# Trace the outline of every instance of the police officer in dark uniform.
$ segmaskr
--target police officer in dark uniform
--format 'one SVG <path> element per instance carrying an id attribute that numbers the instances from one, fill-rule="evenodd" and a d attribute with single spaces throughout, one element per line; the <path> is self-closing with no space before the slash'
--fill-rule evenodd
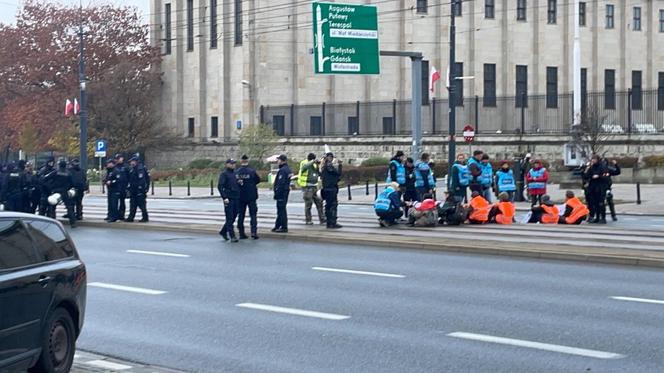
<path id="1" fill-rule="evenodd" d="M 0 196 L 0 200 L 4 201 L 5 209 L 6 211 L 23 212 L 24 208 L 24 198 L 25 176 L 24 170 L 18 168 L 15 164 L 11 163 L 7 167 L 2 180 L 2 196 Z"/>
<path id="2" fill-rule="evenodd" d="M 235 173 L 236 161 L 233 159 L 228 159 L 225 164 L 225 170 L 220 174 L 218 182 L 218 189 L 223 200 L 225 213 L 225 223 L 219 233 L 227 242 L 230 236 L 231 242 L 238 242 L 238 239 L 236 238 L 233 226 L 238 213 L 240 194 L 240 187 Z"/>
<path id="3" fill-rule="evenodd" d="M 130 158 L 129 182 L 130 212 L 126 222 L 133 222 L 138 208 L 141 208 L 142 218 L 139 222 L 148 222 L 149 218 L 146 204 L 146 200 L 150 185 L 150 176 L 146 167 L 142 164 L 137 156 Z"/>
<path id="4" fill-rule="evenodd" d="M 590 223 L 606 224 L 605 197 L 606 197 L 608 170 L 606 166 L 602 163 L 600 157 L 597 155 L 592 155 L 590 166 L 589 166 L 584 173 L 584 180 L 587 180 L 588 202 L 590 213 Z"/>
<path id="5" fill-rule="evenodd" d="M 607 183 L 606 200 L 606 204 L 609 208 L 611 216 L 613 221 L 618 221 L 617 217 L 613 198 L 612 189 L 612 177 L 617 176 L 621 174 L 621 169 L 616 160 L 609 160 L 605 158 L 603 161 L 608 169 Z"/>
<path id="6" fill-rule="evenodd" d="M 25 168 L 25 172 L 26 182 L 24 190 L 24 212 L 31 214 L 34 214 L 37 210 L 39 204 L 40 196 L 40 192 L 37 177 L 33 169 L 33 163 L 27 162 Z"/>
<path id="7" fill-rule="evenodd" d="M 261 181 L 259 176 L 255 170 L 249 166 L 249 159 L 247 155 L 243 155 L 240 162 L 240 166 L 235 173 L 239 184 L 240 190 L 238 222 L 239 239 L 248 239 L 245 233 L 244 224 L 244 220 L 247 208 L 249 209 L 251 233 L 252 239 L 258 239 L 257 230 L 257 204 L 258 194 L 257 185 Z"/>
<path id="8" fill-rule="evenodd" d="M 287 156 L 283 154 L 279 156 L 277 160 L 279 169 L 275 177 L 275 180 L 273 185 L 274 199 L 276 201 L 277 215 L 275 226 L 272 230 L 272 232 L 281 233 L 288 233 L 288 227 L 287 206 L 290 190 L 290 179 L 293 174 L 287 163 Z"/>
<path id="9" fill-rule="evenodd" d="M 89 191 L 89 189 L 86 172 L 80 168 L 80 161 L 77 159 L 71 159 L 69 166 L 69 172 L 71 173 L 73 181 L 74 189 L 76 193 L 73 199 L 74 211 L 76 220 L 82 220 L 83 216 L 83 210 L 82 201 L 85 193 Z"/>
<path id="10" fill-rule="evenodd" d="M 108 215 L 105 220 L 110 223 L 113 223 L 119 220 L 120 216 L 118 210 L 120 194 L 120 181 L 122 178 L 122 172 L 116 169 L 114 159 L 108 159 L 106 167 L 106 174 L 104 180 L 107 191 L 107 207 Z"/>
<path id="11" fill-rule="evenodd" d="M 325 202 L 325 210 L 327 225 L 327 229 L 334 229 L 343 228 L 337 222 L 338 193 L 339 189 L 338 185 L 342 172 L 342 165 L 340 161 L 334 157 L 333 153 L 328 152 L 322 162 L 320 171 L 322 183 L 322 196 Z"/>
<path id="12" fill-rule="evenodd" d="M 124 156 L 121 152 L 115 155 L 115 170 L 119 176 L 118 182 L 117 180 L 119 193 L 118 200 L 118 206 L 117 210 L 118 214 L 118 220 L 125 221 L 126 204 L 128 181 L 128 177 L 129 171 L 124 162 Z"/>
<path id="13" fill-rule="evenodd" d="M 51 190 L 49 189 L 49 185 L 48 180 L 56 171 L 54 167 L 55 165 L 55 161 L 53 157 L 49 157 L 44 165 L 40 169 L 37 175 L 37 187 L 39 191 L 39 215 L 55 218 L 55 215 L 52 216 L 48 214 L 52 212 L 54 215 L 55 209 L 51 209 L 51 207 L 48 202 L 48 198 L 51 194 Z"/>
<path id="14" fill-rule="evenodd" d="M 74 188 L 74 183 L 73 178 L 67 167 L 67 163 L 65 160 L 61 160 L 58 164 L 58 168 L 54 174 L 47 180 L 51 194 L 57 193 L 61 195 L 61 198 L 67 210 L 67 215 L 71 227 L 76 228 L 76 221 L 74 211 L 74 199 L 69 196 L 69 190 Z M 51 206 L 54 215 L 57 206 Z"/>

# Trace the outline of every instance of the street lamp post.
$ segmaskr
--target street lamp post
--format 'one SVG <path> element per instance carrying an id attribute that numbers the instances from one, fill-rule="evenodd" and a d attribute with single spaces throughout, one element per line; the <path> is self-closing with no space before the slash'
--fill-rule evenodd
<path id="1" fill-rule="evenodd" d="M 452 0 L 451 5 L 450 42 L 450 51 L 448 72 L 449 96 L 448 105 L 449 103 L 449 132 L 448 155 L 448 180 L 450 180 L 452 168 L 456 157 L 456 144 L 455 135 L 456 129 L 455 124 L 456 118 L 455 105 L 456 107 L 455 92 L 455 28 L 455 8 L 459 0 Z"/>
<path id="2" fill-rule="evenodd" d="M 83 26 L 81 23 L 79 26 L 80 47 L 79 64 L 80 101 L 80 160 L 81 168 L 87 172 L 88 161 L 87 156 L 88 120 L 86 88 L 85 66 L 84 51 L 84 37 Z"/>

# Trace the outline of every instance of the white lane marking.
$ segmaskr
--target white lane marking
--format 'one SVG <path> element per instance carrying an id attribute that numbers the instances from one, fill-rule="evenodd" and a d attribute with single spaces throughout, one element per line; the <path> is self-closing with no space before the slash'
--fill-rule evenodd
<path id="1" fill-rule="evenodd" d="M 364 275 L 394 278 L 404 278 L 407 276 L 396 274 L 383 273 L 375 272 L 360 271 L 354 270 L 340 269 L 323 267 L 312 267 L 312 270 L 332 272 Z"/>
<path id="2" fill-rule="evenodd" d="M 602 359 L 619 359 L 624 357 L 624 355 L 608 352 L 558 345 L 522 340 L 478 334 L 461 332 L 447 334 L 451 337 L 500 344 L 502 344 L 548 351 L 581 356 Z"/>
<path id="3" fill-rule="evenodd" d="M 342 320 L 349 319 L 350 316 L 341 315 L 321 312 L 290 308 L 275 306 L 261 304 L 249 303 L 236 304 L 237 307 L 280 313 L 309 317 L 325 319 L 330 320 Z"/>
<path id="4" fill-rule="evenodd" d="M 173 253 L 163 252 L 146 251 L 140 250 L 126 250 L 127 253 L 142 254 L 148 255 L 165 256 L 170 257 L 185 258 L 189 258 L 190 256 L 191 255 Z"/>
<path id="5" fill-rule="evenodd" d="M 156 290 L 141 288 L 118 285 L 98 282 L 88 283 L 88 286 L 123 291 L 136 293 L 150 295 L 160 295 L 168 293 L 165 291 Z"/>
<path id="6" fill-rule="evenodd" d="M 615 300 L 627 301 L 644 303 L 657 304 L 664 305 L 664 300 L 649 299 L 641 298 L 626 297 L 620 296 L 611 296 L 610 298 L 614 299 Z"/>
<path id="7" fill-rule="evenodd" d="M 132 368 L 132 366 L 125 365 L 103 360 L 92 360 L 94 361 L 89 361 L 84 363 L 84 364 L 112 371 L 118 371 L 127 370 Z"/>

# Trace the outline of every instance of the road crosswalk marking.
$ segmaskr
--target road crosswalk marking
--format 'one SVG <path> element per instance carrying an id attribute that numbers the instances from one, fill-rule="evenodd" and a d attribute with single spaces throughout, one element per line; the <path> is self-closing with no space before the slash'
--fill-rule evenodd
<path id="1" fill-rule="evenodd" d="M 88 287 L 94 287 L 115 290 L 136 293 L 148 295 L 162 295 L 168 293 L 165 291 L 148 289 L 121 285 L 112 284 L 97 282 L 91 282 L 93 283 L 88 283 Z"/>
<path id="2" fill-rule="evenodd" d="M 619 296 L 611 296 L 610 298 L 615 299 L 613 300 L 628 301 L 633 302 L 646 303 L 664 305 L 664 300 L 649 299 Z"/>
<path id="3" fill-rule="evenodd" d="M 238 307 L 259 310 L 271 312 L 288 314 L 293 315 L 308 317 L 317 318 L 336 321 L 348 319 L 351 317 L 349 316 L 313 311 L 291 308 L 276 306 L 262 304 L 250 303 L 243 303 L 235 305 Z"/>
<path id="4" fill-rule="evenodd" d="M 381 273 L 377 272 L 359 271 L 355 270 L 341 269 L 322 267 L 312 267 L 313 270 L 331 272 L 344 273 L 351 274 L 364 275 L 381 277 L 398 278 L 404 278 L 407 276 L 397 274 Z"/>

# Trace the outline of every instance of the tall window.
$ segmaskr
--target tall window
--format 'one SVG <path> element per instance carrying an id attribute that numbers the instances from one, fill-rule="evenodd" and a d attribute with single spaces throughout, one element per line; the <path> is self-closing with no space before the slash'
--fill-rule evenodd
<path id="1" fill-rule="evenodd" d="M 188 118 L 188 137 L 193 138 L 195 135 L 195 119 L 193 118 Z"/>
<path id="2" fill-rule="evenodd" d="M 615 70 L 607 69 L 604 73 L 604 78 L 605 86 L 604 90 L 605 100 L 605 109 L 615 109 Z"/>
<path id="3" fill-rule="evenodd" d="M 218 43 L 217 20 L 217 0 L 210 0 L 210 48 L 217 48 Z"/>
<path id="4" fill-rule="evenodd" d="M 456 106 L 463 106 L 463 80 L 459 79 L 455 79 L 453 82 L 449 82 L 454 86 L 454 93 L 456 102 Z M 463 62 L 456 62 L 454 65 L 454 76 L 458 78 L 463 76 Z"/>
<path id="5" fill-rule="evenodd" d="M 525 21 L 526 19 L 526 0 L 517 0 L 517 20 Z"/>
<path id="6" fill-rule="evenodd" d="M 556 24 L 557 22 L 557 1 L 555 0 L 548 0 L 547 15 L 547 23 L 550 24 Z"/>
<path id="7" fill-rule="evenodd" d="M 212 117 L 211 118 L 211 135 L 209 135 L 213 138 L 217 138 L 219 133 L 218 130 L 218 117 L 214 116 Z"/>
<path id="8" fill-rule="evenodd" d="M 392 135 L 396 134 L 396 131 L 394 123 L 394 118 L 392 117 L 384 117 L 382 118 L 383 130 L 383 134 L 386 135 Z"/>
<path id="9" fill-rule="evenodd" d="M 659 32 L 664 33 L 664 9 L 660 9 L 662 10 L 659 10 Z"/>
<path id="10" fill-rule="evenodd" d="M 636 31 L 640 31 L 641 29 L 641 8 L 639 7 L 633 7 L 633 30 Z"/>
<path id="11" fill-rule="evenodd" d="M 581 100 L 581 107 L 584 112 L 587 108 L 587 68 L 581 68 Z"/>
<path id="12" fill-rule="evenodd" d="M 323 131 L 322 118 L 321 116 L 311 116 L 310 119 L 310 135 L 313 136 L 321 136 L 323 135 Z"/>
<path id="13" fill-rule="evenodd" d="M 516 82 L 515 86 L 516 90 L 516 107 L 523 107 L 527 106 L 527 87 L 528 83 L 527 74 L 527 65 L 516 65 Z"/>
<path id="14" fill-rule="evenodd" d="M 580 2 L 579 5 L 579 26 L 586 26 L 586 3 L 584 2 Z"/>
<path id="15" fill-rule="evenodd" d="M 462 0 L 453 0 L 453 12 L 455 16 L 462 16 Z"/>
<path id="16" fill-rule="evenodd" d="M 495 17 L 495 0 L 485 0 L 485 18 L 490 19 L 494 19 Z"/>
<path id="17" fill-rule="evenodd" d="M 193 0 L 187 0 L 187 9 L 186 7 L 187 15 L 187 51 L 193 51 L 194 47 L 194 11 Z"/>
<path id="18" fill-rule="evenodd" d="M 172 40 L 171 17 L 171 4 L 166 2 L 165 7 L 165 54 L 171 54 L 172 50 Z"/>
<path id="19" fill-rule="evenodd" d="M 614 5 L 610 4 L 606 4 L 606 29 L 613 29 L 614 27 Z"/>
<path id="20" fill-rule="evenodd" d="M 272 120 L 273 128 L 274 131 L 277 136 L 284 136 L 285 134 L 285 116 L 283 115 L 274 115 Z"/>
<path id="21" fill-rule="evenodd" d="M 235 0 L 235 28 L 234 30 L 235 36 L 234 38 L 236 46 L 242 45 L 243 38 L 242 37 L 242 4 L 243 0 Z"/>
<path id="22" fill-rule="evenodd" d="M 418 13 L 427 13 L 428 11 L 428 1 L 426 0 L 417 0 L 416 7 L 417 14 Z"/>
<path id="23" fill-rule="evenodd" d="M 422 60 L 421 67 L 421 91 L 422 105 L 429 105 L 430 96 L 429 85 L 429 78 L 430 80 L 429 73 L 430 75 L 429 66 L 429 61 Z"/>
<path id="24" fill-rule="evenodd" d="M 546 108 L 558 108 L 558 71 L 557 67 L 546 67 Z"/>
<path id="25" fill-rule="evenodd" d="M 359 124 L 358 117 L 356 116 L 349 116 L 347 120 L 348 120 L 348 135 L 358 135 L 359 133 Z"/>
<path id="26" fill-rule="evenodd" d="M 642 110 L 642 72 L 637 70 L 632 70 L 632 110 Z"/>
<path id="27" fill-rule="evenodd" d="M 485 107 L 496 107 L 496 64 L 484 64 L 484 96 L 483 103 Z"/>
<path id="28" fill-rule="evenodd" d="M 664 72 L 659 72 L 658 75 L 658 110 L 664 110 Z"/>

